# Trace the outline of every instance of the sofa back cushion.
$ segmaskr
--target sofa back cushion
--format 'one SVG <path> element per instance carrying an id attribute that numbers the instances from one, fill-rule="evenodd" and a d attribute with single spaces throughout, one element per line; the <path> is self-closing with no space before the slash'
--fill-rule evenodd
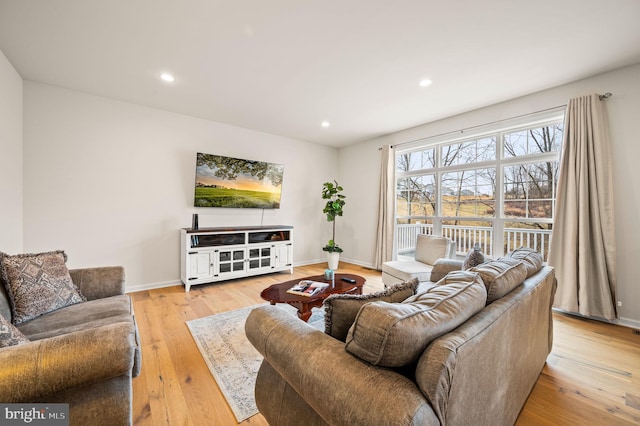
<path id="1" fill-rule="evenodd" d="M 489 304 L 507 294 L 524 281 L 527 277 L 527 268 L 525 264 L 518 259 L 507 257 L 503 257 L 496 260 L 490 261 L 469 269 L 470 272 L 478 273 L 481 277 L 486 287 L 487 293 L 487 298 L 486 303 Z"/>
<path id="2" fill-rule="evenodd" d="M 507 254 L 507 257 L 509 257 L 520 260 L 524 263 L 527 269 L 527 278 L 528 278 L 535 274 L 542 268 L 544 260 L 541 254 L 534 250 L 530 248 L 526 247 L 521 247 Z"/>
<path id="3" fill-rule="evenodd" d="M 450 249 L 452 244 L 451 240 L 445 237 L 441 237 L 422 234 L 417 235 L 415 258 L 417 261 L 431 265 L 434 265 L 438 259 L 449 257 Z"/>
<path id="4" fill-rule="evenodd" d="M 398 303 L 415 294 L 419 284 L 418 279 L 414 278 L 412 280 L 394 285 L 382 291 L 363 295 L 357 294 L 335 294 L 330 296 L 324 301 L 325 313 L 325 333 L 335 338 L 344 342 L 347 336 L 348 330 L 352 325 L 362 305 L 376 301 L 383 301 L 391 303 Z"/>
<path id="5" fill-rule="evenodd" d="M 346 350 L 356 356 L 374 365 L 389 367 L 400 367 L 408 365 L 416 361 L 431 341 L 457 327 L 486 306 L 486 289 L 478 273 L 457 271 L 451 273 L 436 285 L 423 292 L 409 298 L 402 303 L 372 302 L 362 306 L 353 325 L 350 329 L 346 341 Z"/>

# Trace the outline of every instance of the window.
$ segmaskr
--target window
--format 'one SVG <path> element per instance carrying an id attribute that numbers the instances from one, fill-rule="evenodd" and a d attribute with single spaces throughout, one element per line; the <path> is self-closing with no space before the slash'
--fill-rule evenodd
<path id="1" fill-rule="evenodd" d="M 493 217 L 495 213 L 495 168 L 482 168 L 480 169 L 474 169 L 442 173 L 442 183 L 441 187 L 442 197 L 442 217 Z"/>
<path id="2" fill-rule="evenodd" d="M 415 142 L 397 150 L 396 165 L 397 190 L 396 197 L 396 251 L 399 256 L 410 255 L 415 246 L 416 235 L 420 233 L 443 235 L 455 240 L 458 252 L 462 254 L 478 243 L 486 254 L 496 257 L 523 245 L 539 250 L 546 259 L 554 216 L 559 154 L 562 142 L 563 121 L 562 110 L 552 111 L 479 129 L 475 134 Z"/>

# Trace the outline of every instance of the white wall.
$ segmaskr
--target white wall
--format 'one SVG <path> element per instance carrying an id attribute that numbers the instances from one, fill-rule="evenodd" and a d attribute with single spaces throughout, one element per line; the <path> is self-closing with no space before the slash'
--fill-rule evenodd
<path id="1" fill-rule="evenodd" d="M 640 211 L 640 185 L 633 184 L 639 155 L 640 115 L 640 64 L 351 146 L 340 150 L 180 115 L 30 82 L 24 82 L 24 183 L 21 182 L 22 82 L 12 66 L 0 54 L 0 131 L 2 152 L 0 174 L 3 201 L 1 250 L 10 252 L 66 249 L 71 267 L 118 264 L 126 267 L 129 289 L 177 282 L 179 275 L 179 228 L 189 226 L 192 212 L 199 212 L 201 226 L 288 224 L 295 226 L 295 264 L 323 261 L 322 246 L 330 236 L 330 228 L 320 213 L 323 203 L 319 196 L 322 182 L 338 177 L 348 198 L 344 216 L 337 223 L 337 241 L 345 250 L 343 258 L 369 267 L 373 261 L 378 190 L 380 145 L 401 143 L 562 105 L 570 98 L 594 92 L 614 92 L 608 103 L 614 166 L 618 259 L 618 299 L 624 303 L 619 310 L 622 322 L 640 327 L 640 285 L 636 284 L 640 254 L 636 212 Z M 191 207 L 195 154 L 199 151 L 286 164 L 281 209 L 272 211 L 229 209 L 196 209 Z M 20 229 L 24 217 L 23 239 Z"/>
<path id="2" fill-rule="evenodd" d="M 12 254 L 21 253 L 23 249 L 23 160 L 22 145 L 23 99 L 22 95 L 23 85 L 22 79 L 0 50 L 0 209 L 0 251 Z"/>
<path id="3" fill-rule="evenodd" d="M 398 144 L 518 116 L 566 104 L 568 99 L 593 93 L 613 92 L 613 96 L 606 101 L 609 118 L 614 168 L 613 175 L 616 192 L 615 197 L 618 279 L 618 299 L 624 304 L 619 310 L 621 323 L 640 327 L 640 293 L 638 260 L 640 256 L 640 230 L 638 214 L 640 210 L 640 186 L 636 182 L 640 152 L 640 64 L 601 75 L 442 120 L 341 149 L 339 153 L 339 174 L 341 182 L 348 193 L 351 206 L 357 205 L 357 210 L 348 205 L 345 211 L 345 219 L 339 229 L 340 233 L 349 236 L 343 244 L 346 255 L 357 263 L 372 265 L 375 240 L 379 171 L 379 147 L 385 144 Z"/>
<path id="4" fill-rule="evenodd" d="M 215 226 L 284 224 L 294 226 L 294 264 L 311 263 L 325 258 L 321 248 L 330 237 L 330 228 L 322 214 L 321 186 L 323 182 L 337 176 L 337 149 L 271 135 L 32 82 L 24 81 L 24 249 L 31 252 L 63 248 L 68 254 L 70 268 L 121 264 L 126 268 L 128 290 L 174 283 L 179 280 L 179 228 L 190 227 L 192 213 L 199 213 L 200 227 Z M 196 151 L 278 163 L 285 165 L 281 206 L 279 210 L 193 208 Z"/>

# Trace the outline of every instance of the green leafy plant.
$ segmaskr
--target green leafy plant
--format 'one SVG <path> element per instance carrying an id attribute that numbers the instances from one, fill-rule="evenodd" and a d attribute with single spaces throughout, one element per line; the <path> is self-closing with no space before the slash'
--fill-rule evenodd
<path id="1" fill-rule="evenodd" d="M 323 251 L 340 253 L 344 251 L 335 243 L 335 220 L 337 216 L 342 216 L 346 196 L 342 195 L 343 188 L 335 180 L 332 182 L 325 182 L 323 185 L 322 194 L 322 198 L 327 201 L 322 212 L 326 214 L 327 221 L 332 222 L 332 238 L 327 245 L 323 247 Z"/>

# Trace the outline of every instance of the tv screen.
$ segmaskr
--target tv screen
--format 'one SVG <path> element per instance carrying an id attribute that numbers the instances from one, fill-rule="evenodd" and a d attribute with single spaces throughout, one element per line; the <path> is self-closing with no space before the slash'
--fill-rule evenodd
<path id="1" fill-rule="evenodd" d="M 269 209 L 276 209 L 280 207 L 281 191 L 284 167 L 283 165 L 202 153 L 197 152 L 194 207 L 256 208 Z"/>

